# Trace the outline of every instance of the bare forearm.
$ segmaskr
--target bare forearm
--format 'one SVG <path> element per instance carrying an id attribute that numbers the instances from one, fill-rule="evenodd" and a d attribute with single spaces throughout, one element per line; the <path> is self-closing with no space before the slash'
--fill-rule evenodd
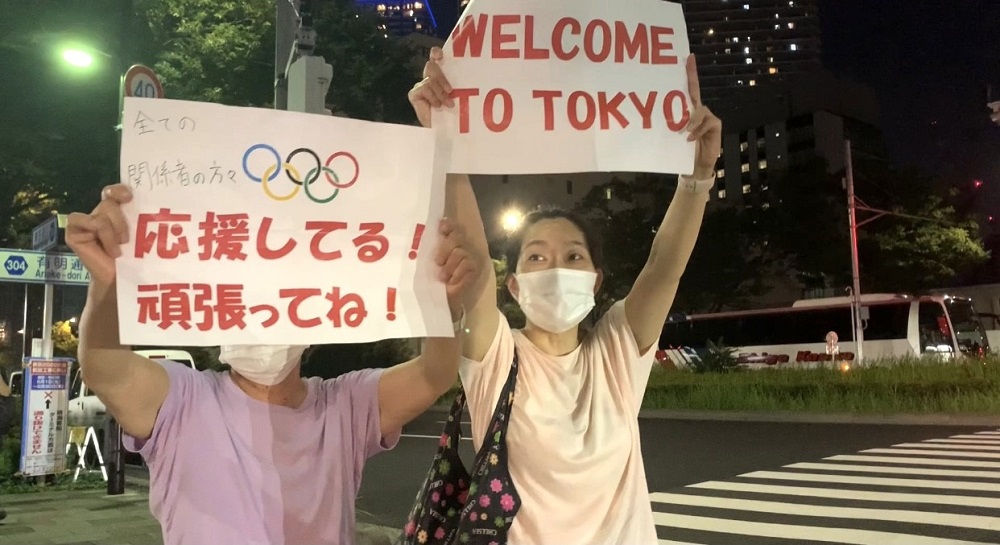
<path id="1" fill-rule="evenodd" d="M 81 316 L 79 349 L 81 368 L 87 384 L 99 391 L 101 384 L 109 383 L 124 376 L 130 350 L 120 343 L 117 299 L 114 286 L 107 288 L 96 288 L 91 285 L 85 307 Z"/>
<path id="2" fill-rule="evenodd" d="M 424 344 L 422 352 L 415 363 L 419 367 L 421 376 L 432 393 L 435 400 L 449 390 L 457 381 L 461 352 L 461 333 L 457 333 L 455 338 L 443 338 L 437 337 L 427 338 Z"/>
<path id="3" fill-rule="evenodd" d="M 649 259 L 650 263 L 655 269 L 657 278 L 665 282 L 678 281 L 686 268 L 696 243 L 704 216 L 708 195 L 703 192 L 695 192 L 679 186 L 654 238 Z"/>

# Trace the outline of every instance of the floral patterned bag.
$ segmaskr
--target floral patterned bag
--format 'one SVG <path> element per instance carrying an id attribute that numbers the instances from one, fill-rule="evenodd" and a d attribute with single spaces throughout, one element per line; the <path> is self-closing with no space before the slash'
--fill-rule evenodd
<path id="1" fill-rule="evenodd" d="M 507 541 L 507 534 L 521 503 L 509 473 L 506 436 L 518 370 L 518 360 L 516 351 L 510 373 L 502 390 L 489 427 L 489 432 L 476 456 L 471 476 L 460 458 L 458 448 L 461 437 L 461 421 L 466 402 L 464 390 L 460 390 L 453 403 L 435 458 L 413 507 L 398 545 L 504 545 Z"/>

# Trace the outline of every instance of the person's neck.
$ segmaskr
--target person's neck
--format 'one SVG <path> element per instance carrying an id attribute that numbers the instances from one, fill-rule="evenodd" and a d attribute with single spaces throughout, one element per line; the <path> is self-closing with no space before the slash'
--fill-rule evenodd
<path id="1" fill-rule="evenodd" d="M 244 377 L 235 371 L 231 370 L 230 375 L 234 383 L 246 394 L 253 399 L 273 405 L 282 406 L 294 409 L 298 408 L 305 400 L 308 390 L 307 385 L 301 379 L 297 370 L 277 384 L 269 386 L 256 383 Z"/>
<path id="2" fill-rule="evenodd" d="M 565 332 L 559 333 L 554 333 L 547 331 L 541 329 L 528 322 L 522 332 L 538 349 L 547 354 L 553 356 L 562 356 L 571 353 L 580 345 L 579 334 L 579 327 L 574 327 Z"/>

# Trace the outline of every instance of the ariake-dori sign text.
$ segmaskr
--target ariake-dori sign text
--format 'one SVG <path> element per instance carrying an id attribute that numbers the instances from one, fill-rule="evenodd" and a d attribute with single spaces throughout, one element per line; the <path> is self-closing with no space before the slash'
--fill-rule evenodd
<path id="1" fill-rule="evenodd" d="M 356 343 L 391 338 L 453 335 L 443 284 L 437 280 L 433 256 L 443 204 L 443 174 L 435 174 L 433 136 L 431 130 L 307 114 L 179 101 L 129 98 L 125 101 L 121 180 L 132 188 L 135 199 L 124 208 L 131 236 L 117 265 L 121 339 L 126 344 L 153 345 L 278 344 Z"/>

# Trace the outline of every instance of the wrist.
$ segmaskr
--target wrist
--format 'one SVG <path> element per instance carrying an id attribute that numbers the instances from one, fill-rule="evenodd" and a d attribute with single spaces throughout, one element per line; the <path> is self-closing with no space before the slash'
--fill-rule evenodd
<path id="1" fill-rule="evenodd" d="M 465 330 L 466 326 L 466 314 L 464 306 L 463 306 L 458 309 L 451 309 L 452 323 L 454 332 L 458 333 Z"/>
<path id="2" fill-rule="evenodd" d="M 695 174 L 690 176 L 682 175 L 678 178 L 678 184 L 677 189 L 678 193 L 696 194 L 700 195 L 702 194 L 707 195 L 714 187 L 716 183 L 716 170 L 711 170 L 706 173 L 702 173 L 696 170 Z"/>

